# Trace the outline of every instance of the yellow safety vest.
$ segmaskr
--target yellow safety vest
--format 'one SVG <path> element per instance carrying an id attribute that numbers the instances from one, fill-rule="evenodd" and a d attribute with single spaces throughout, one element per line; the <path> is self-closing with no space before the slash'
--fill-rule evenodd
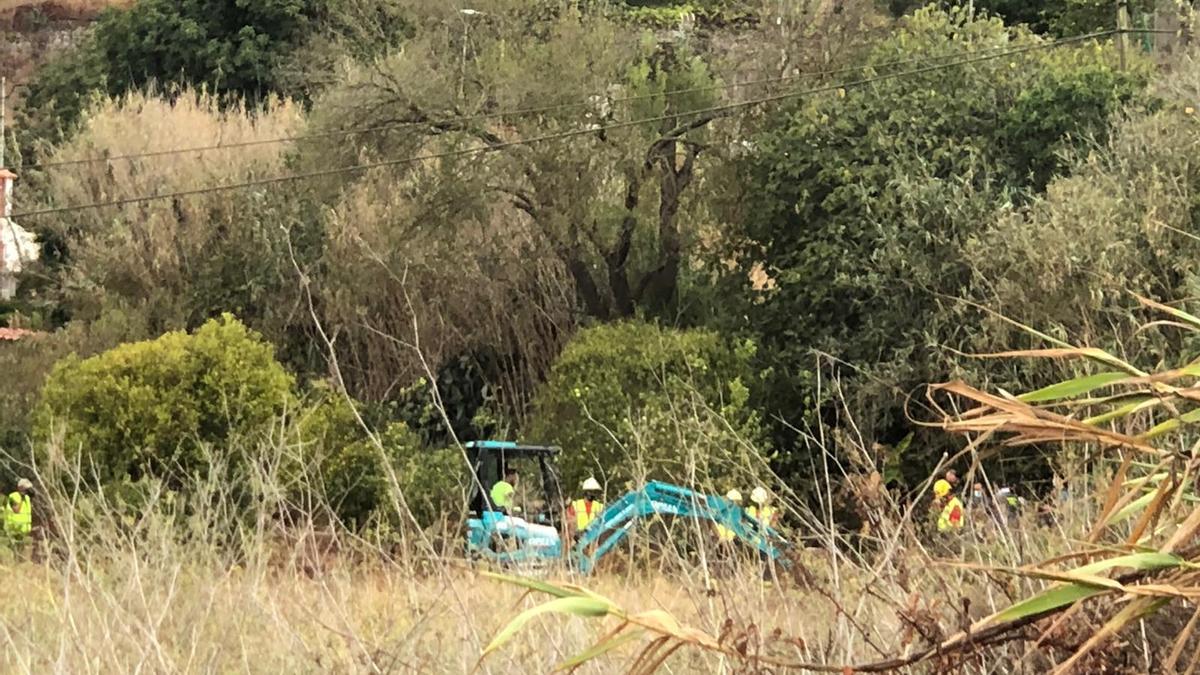
<path id="1" fill-rule="evenodd" d="M 759 521 L 760 525 L 764 527 L 774 527 L 774 522 L 776 515 L 776 511 L 775 507 L 769 506 L 762 507 L 760 516 L 760 510 L 758 506 L 751 506 L 746 509 L 746 513 L 752 518 Z"/>
<path id="2" fill-rule="evenodd" d="M 946 504 L 942 509 L 938 519 L 937 525 L 939 532 L 945 532 L 954 529 L 961 529 L 964 524 L 964 510 L 962 502 L 955 496 L 951 496 L 948 500 Z"/>
<path id="3" fill-rule="evenodd" d="M 604 509 L 604 503 L 599 501 L 594 501 L 590 503 L 590 511 L 588 502 L 583 499 L 577 499 L 570 504 L 575 517 L 576 525 L 576 529 L 579 531 L 586 529 L 598 516 Z"/>
<path id="4" fill-rule="evenodd" d="M 28 495 L 23 495 L 19 492 L 13 492 L 8 496 L 4 506 L 4 522 L 6 534 L 22 536 L 28 535 L 32 528 L 32 520 L 31 501 Z M 21 505 L 19 511 L 14 511 L 13 504 Z"/>
<path id="5" fill-rule="evenodd" d="M 502 480 L 494 485 L 490 492 L 490 496 L 492 504 L 495 508 L 507 508 L 511 506 L 512 496 L 515 491 L 515 487 L 506 481 Z"/>
<path id="6" fill-rule="evenodd" d="M 735 538 L 735 532 L 731 529 L 716 523 L 715 527 L 717 535 L 719 541 L 724 542 L 732 542 Z"/>

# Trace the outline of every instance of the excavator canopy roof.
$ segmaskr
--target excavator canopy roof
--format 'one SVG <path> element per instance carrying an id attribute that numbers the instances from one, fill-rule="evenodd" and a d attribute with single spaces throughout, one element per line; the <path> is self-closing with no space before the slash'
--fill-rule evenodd
<path id="1" fill-rule="evenodd" d="M 524 445 L 513 442 L 501 441 L 488 441 L 471 441 L 465 444 L 466 449 L 480 451 L 498 451 L 509 457 L 523 457 L 552 456 L 560 453 L 561 448 L 553 446 Z"/>

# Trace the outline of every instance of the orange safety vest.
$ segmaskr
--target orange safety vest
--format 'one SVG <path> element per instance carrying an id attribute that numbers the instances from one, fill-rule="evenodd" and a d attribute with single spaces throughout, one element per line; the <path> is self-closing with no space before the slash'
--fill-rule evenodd
<path id="1" fill-rule="evenodd" d="M 604 509 L 604 504 L 599 501 L 593 501 L 589 502 L 583 499 L 577 499 L 571 503 L 568 515 L 575 518 L 576 529 L 581 531 L 587 528 L 598 516 Z"/>

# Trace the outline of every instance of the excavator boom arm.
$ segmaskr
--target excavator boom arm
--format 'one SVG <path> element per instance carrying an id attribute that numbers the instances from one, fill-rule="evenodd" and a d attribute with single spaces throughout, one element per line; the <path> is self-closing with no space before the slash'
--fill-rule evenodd
<path id="1" fill-rule="evenodd" d="M 570 554 L 577 568 L 585 574 L 592 570 L 599 559 L 618 545 L 626 536 L 639 519 L 656 515 L 666 515 L 712 521 L 730 530 L 739 539 L 776 560 L 782 555 L 783 541 L 777 532 L 745 516 L 742 508 L 722 497 L 707 495 L 683 487 L 652 480 L 641 489 L 630 492 L 611 504 L 581 533 Z"/>

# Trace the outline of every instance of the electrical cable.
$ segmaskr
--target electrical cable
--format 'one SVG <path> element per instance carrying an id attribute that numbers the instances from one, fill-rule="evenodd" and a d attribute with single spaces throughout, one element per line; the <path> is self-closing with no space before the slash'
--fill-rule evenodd
<path id="1" fill-rule="evenodd" d="M 12 218 L 29 218 L 62 213 L 119 206 L 271 185 L 428 161 L 483 154 L 509 148 L 577 137 L 590 134 L 694 116 L 711 116 L 708 122 L 732 111 L 795 98 L 859 87 L 882 81 L 905 78 L 972 64 L 1090 40 L 1114 34 L 1116 29 L 1085 34 L 1012 49 L 1002 53 L 984 55 L 897 73 L 879 75 L 861 79 L 701 109 L 588 127 L 477 147 L 379 161 L 348 166 L 225 184 L 70 206 L 56 207 L 13 213 Z M 690 127 L 678 133 L 685 133 Z"/>
<path id="2" fill-rule="evenodd" d="M 337 138 L 372 134 L 403 129 L 437 127 L 476 121 L 533 115 L 592 106 L 599 97 L 610 105 L 614 105 L 701 92 L 732 90 L 871 69 L 875 70 L 900 66 L 919 64 L 961 57 L 961 53 L 938 56 L 917 57 L 873 64 L 865 64 L 734 83 L 702 86 L 610 99 L 600 92 L 587 95 L 583 100 L 560 104 L 498 111 L 434 119 L 410 121 L 368 127 L 303 134 L 231 143 L 224 143 L 106 156 L 95 156 L 35 163 L 17 167 L 23 170 L 42 170 L 60 167 L 133 160 L 137 159 L 235 149 L 324 138 Z M 1012 47 L 1006 45 L 983 49 L 980 53 L 1008 49 Z"/>

